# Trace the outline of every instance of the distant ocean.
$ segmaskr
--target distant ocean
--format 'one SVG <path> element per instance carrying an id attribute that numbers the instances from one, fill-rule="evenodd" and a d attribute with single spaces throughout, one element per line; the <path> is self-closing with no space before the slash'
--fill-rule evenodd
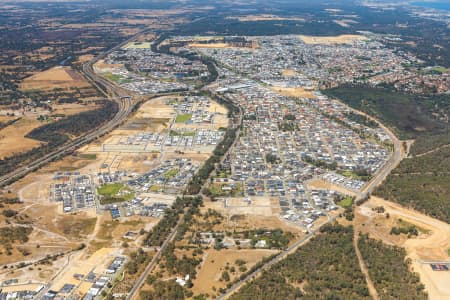
<path id="1" fill-rule="evenodd" d="M 411 4 L 415 6 L 419 6 L 421 7 L 437 9 L 441 10 L 445 10 L 450 11 L 450 3 L 449 1 L 441 2 L 428 2 L 423 1 L 419 2 L 412 2 Z"/>

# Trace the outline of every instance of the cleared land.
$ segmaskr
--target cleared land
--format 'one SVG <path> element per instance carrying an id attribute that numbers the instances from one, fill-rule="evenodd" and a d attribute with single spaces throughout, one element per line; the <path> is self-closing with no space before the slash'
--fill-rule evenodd
<path id="1" fill-rule="evenodd" d="M 312 92 L 304 89 L 305 88 L 299 87 L 291 88 L 277 87 L 273 86 L 269 88 L 275 92 L 284 96 L 290 97 L 301 98 L 309 98 L 314 99 L 318 97 Z"/>
<path id="2" fill-rule="evenodd" d="M 335 185 L 320 179 L 315 179 L 307 182 L 307 186 L 312 189 L 320 189 L 333 190 L 339 192 L 343 194 L 352 196 L 356 196 L 355 192 L 348 190 L 343 187 Z"/>
<path id="3" fill-rule="evenodd" d="M 33 75 L 23 80 L 19 87 L 23 90 L 49 90 L 57 88 L 75 88 L 90 87 L 90 84 L 76 71 L 69 67 L 62 67 L 58 66 Z"/>
<path id="4" fill-rule="evenodd" d="M 0 130 L 0 159 L 19 153 L 24 152 L 40 145 L 41 145 L 41 142 L 25 137 L 29 132 L 38 127 L 43 123 L 37 121 L 35 117 L 26 117 L 21 119 L 13 124 L 5 128 Z"/>
<path id="5" fill-rule="evenodd" d="M 212 43 L 208 44 L 196 43 L 192 43 L 188 45 L 188 47 L 197 48 L 233 48 L 232 46 L 226 43 Z"/>
<path id="6" fill-rule="evenodd" d="M 312 36 L 300 35 L 299 38 L 307 44 L 351 44 L 355 41 L 360 40 L 364 40 L 368 39 L 365 36 L 361 35 L 349 35 L 327 36 Z"/>
<path id="7" fill-rule="evenodd" d="M 394 245 L 404 247 L 407 253 L 407 257 L 412 259 L 412 270 L 420 274 L 420 279 L 429 295 L 430 299 L 448 299 L 450 296 L 450 287 L 448 283 L 450 280 L 450 272 L 445 272 L 433 271 L 429 264 L 423 263 L 427 261 L 449 261 L 448 250 L 450 247 L 450 225 L 394 203 L 386 201 L 377 197 L 372 197 L 369 201 L 357 209 L 356 218 L 361 218 L 356 224 L 364 224 L 358 228 L 364 233 L 368 233 L 371 238 L 375 238 L 381 240 L 389 245 Z M 414 225 L 421 231 L 426 231 L 417 237 L 408 238 L 404 235 L 390 235 L 390 229 L 394 226 L 398 226 L 399 219 Z M 382 214 L 378 214 L 371 209 L 377 207 L 383 207 L 386 212 Z M 386 213 L 390 215 L 386 219 Z"/>
<path id="8" fill-rule="evenodd" d="M 248 270 L 263 258 L 278 253 L 276 250 L 256 249 L 252 250 L 244 250 L 226 249 L 218 251 L 212 249 L 205 252 L 201 266 L 196 278 L 193 282 L 194 286 L 192 290 L 195 294 L 214 294 L 213 287 L 218 288 L 216 289 L 225 287 L 228 282 L 221 279 L 222 272 L 226 270 L 224 268 L 233 266 L 236 269 L 235 274 L 229 271 L 230 275 L 230 281 L 232 281 L 239 276 L 242 272 L 239 271 L 239 266 L 236 265 L 236 260 L 240 260 L 245 261 L 245 268 Z"/>

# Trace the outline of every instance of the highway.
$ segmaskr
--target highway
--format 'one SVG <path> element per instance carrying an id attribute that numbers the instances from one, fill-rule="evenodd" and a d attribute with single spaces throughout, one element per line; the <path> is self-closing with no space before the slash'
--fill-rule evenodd
<path id="1" fill-rule="evenodd" d="M 131 101 L 130 93 L 119 87 L 102 77 L 94 73 L 93 66 L 98 60 L 102 59 L 112 52 L 118 49 L 137 38 L 147 30 L 144 30 L 96 57 L 90 61 L 83 65 L 82 71 L 86 78 L 104 94 L 109 100 L 114 101 L 118 104 L 118 111 L 112 119 L 85 135 L 75 139 L 65 144 L 51 152 L 23 166 L 19 167 L 14 171 L 0 177 L 0 187 L 8 185 L 52 161 L 60 158 L 72 152 L 81 146 L 94 140 L 109 132 L 124 121 L 132 111 L 135 104 Z"/>

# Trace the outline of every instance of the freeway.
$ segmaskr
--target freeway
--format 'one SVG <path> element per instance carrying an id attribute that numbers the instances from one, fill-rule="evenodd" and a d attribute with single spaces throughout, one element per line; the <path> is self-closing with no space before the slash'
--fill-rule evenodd
<path id="1" fill-rule="evenodd" d="M 128 43 L 133 41 L 148 30 L 143 30 L 116 46 L 101 54 L 90 61 L 83 65 L 82 71 L 87 79 L 103 93 L 109 100 L 117 102 L 118 106 L 118 111 L 113 118 L 98 128 L 85 135 L 73 140 L 69 143 L 65 144 L 51 152 L 5 175 L 0 177 L 0 187 L 8 185 L 45 165 L 50 162 L 69 154 L 81 146 L 98 138 L 110 131 L 123 122 L 133 110 L 134 105 L 131 100 L 130 93 L 115 85 L 115 84 L 96 74 L 93 69 L 93 65 L 99 60 Z"/>
<path id="2" fill-rule="evenodd" d="M 49 153 L 24 166 L 20 167 L 14 171 L 1 177 L 0 178 L 0 186 L 4 186 L 13 182 L 16 180 L 21 178 L 29 173 L 38 169 L 46 164 L 72 152 L 81 146 L 96 139 L 113 129 L 125 119 L 132 110 L 131 99 L 126 99 L 124 100 L 119 100 L 119 109 L 117 114 L 111 120 L 92 132 L 86 135 L 76 139 Z"/>

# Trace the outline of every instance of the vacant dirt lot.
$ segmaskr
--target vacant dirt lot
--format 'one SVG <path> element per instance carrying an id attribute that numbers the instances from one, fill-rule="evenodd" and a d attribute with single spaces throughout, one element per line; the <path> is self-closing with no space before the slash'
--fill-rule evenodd
<path id="1" fill-rule="evenodd" d="M 214 287 L 218 288 L 225 287 L 227 282 L 222 280 L 220 280 L 222 273 L 227 265 L 235 267 L 236 273 L 234 274 L 228 271 L 231 281 L 242 273 L 235 264 L 236 259 L 244 260 L 246 268 L 249 269 L 263 258 L 279 252 L 275 250 L 256 249 L 252 250 L 236 250 L 226 249 L 218 251 L 212 249 L 205 252 L 201 266 L 196 279 L 193 282 L 194 285 L 193 290 L 194 294 L 207 293 L 211 295 L 215 294 L 212 288 Z"/>
<path id="2" fill-rule="evenodd" d="M 315 189 L 320 189 L 331 190 L 339 192 L 343 194 L 352 196 L 356 196 L 356 194 L 352 191 L 346 189 L 340 186 L 332 184 L 323 180 L 319 179 L 314 179 L 307 182 L 307 184 L 308 188 Z"/>
<path id="3" fill-rule="evenodd" d="M 246 202 L 244 198 L 228 198 L 223 201 L 212 202 L 208 203 L 208 206 L 221 212 L 228 215 L 247 215 L 269 216 L 273 215 L 273 210 L 280 207 L 277 205 L 273 205 L 268 197 L 255 197 L 251 199 L 251 202 Z"/>
<path id="4" fill-rule="evenodd" d="M 5 128 L 0 130 L 0 159 L 19 153 L 29 150 L 42 144 L 38 141 L 31 139 L 25 137 L 29 132 L 38 127 L 41 126 L 41 122 L 37 121 L 35 117 L 25 117 L 11 125 Z"/>
<path id="5" fill-rule="evenodd" d="M 175 97 L 162 97 L 148 101 L 141 106 L 135 115 L 135 119 L 144 118 L 159 118 L 157 119 L 166 118 L 173 118 L 175 115 L 174 108 L 170 105 L 166 104 L 167 99 L 172 99 Z"/>
<path id="6" fill-rule="evenodd" d="M 297 75 L 297 72 L 294 70 L 290 69 L 286 69 L 282 71 L 282 76 L 287 77 L 293 77 Z"/>
<path id="7" fill-rule="evenodd" d="M 359 40 L 364 40 L 368 39 L 364 36 L 360 35 L 350 35 L 328 36 L 311 36 L 301 35 L 298 37 L 302 40 L 307 44 L 352 44 L 354 41 Z"/>
<path id="8" fill-rule="evenodd" d="M 23 80 L 19 87 L 23 90 L 31 90 L 35 89 L 44 90 L 49 90 L 57 88 L 76 88 L 89 87 L 90 85 L 80 74 L 69 67 L 64 67 L 58 66 L 39 73 L 33 75 Z"/>
<path id="9" fill-rule="evenodd" d="M 408 256 L 412 261 L 412 267 L 413 271 L 418 272 L 422 283 L 424 284 L 431 299 L 450 299 L 450 272 L 445 272 L 433 271 L 429 265 L 424 263 L 426 261 L 449 261 L 450 259 L 447 252 L 450 247 L 450 225 L 388 201 L 373 196 L 369 201 L 357 209 L 357 218 L 362 218 L 360 223 L 365 225 L 359 227 L 362 232 L 368 232 L 371 237 L 378 238 L 389 244 L 394 244 L 405 248 Z M 392 225 L 392 219 L 400 219 L 413 224 L 422 229 L 429 232 L 418 237 L 409 239 L 405 236 L 393 236 L 389 234 L 390 229 Z M 373 212 L 372 207 L 383 206 L 385 210 L 391 216 L 388 220 Z"/>
<path id="10" fill-rule="evenodd" d="M 277 93 L 287 97 L 306 98 L 311 98 L 313 99 L 318 98 L 310 91 L 308 91 L 301 87 L 290 88 L 278 87 L 273 87 L 275 86 L 271 87 L 271 90 Z"/>

